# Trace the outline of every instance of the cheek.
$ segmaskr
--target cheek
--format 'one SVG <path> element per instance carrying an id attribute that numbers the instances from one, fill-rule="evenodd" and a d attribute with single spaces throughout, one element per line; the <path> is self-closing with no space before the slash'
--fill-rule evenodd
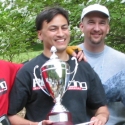
<path id="1" fill-rule="evenodd" d="M 109 30 L 106 28 L 107 29 L 103 29 L 104 34 L 108 34 Z"/>
<path id="2" fill-rule="evenodd" d="M 67 35 L 68 36 L 70 37 L 70 32 L 68 30 Z"/>
<path id="3" fill-rule="evenodd" d="M 69 30 L 67 31 L 63 31 L 63 35 L 69 37 L 70 37 L 70 31 Z"/>
<path id="4" fill-rule="evenodd" d="M 44 33 L 43 35 L 43 39 L 46 39 L 44 40 L 48 39 L 52 39 L 54 37 L 54 33 L 46 32 L 48 33 Z"/>
<path id="5" fill-rule="evenodd" d="M 82 30 L 84 31 L 82 32 L 89 33 L 93 28 L 93 26 L 87 25 L 85 25 Z"/>
<path id="6" fill-rule="evenodd" d="M 88 28 L 88 27 L 84 29 L 83 33 L 86 34 L 90 34 L 91 30 L 91 28 Z"/>
<path id="7" fill-rule="evenodd" d="M 53 32 L 47 32 L 48 37 L 52 37 L 56 36 L 57 32 L 55 31 Z"/>

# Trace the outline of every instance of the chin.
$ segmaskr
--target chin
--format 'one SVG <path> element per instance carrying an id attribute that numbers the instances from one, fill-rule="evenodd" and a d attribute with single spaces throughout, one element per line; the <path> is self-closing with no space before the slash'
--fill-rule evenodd
<path id="1" fill-rule="evenodd" d="M 96 44 L 94 45 L 98 44 L 97 45 L 101 43 L 101 41 L 97 41 L 93 40 L 92 42 L 91 40 L 92 44 Z"/>
<path id="2" fill-rule="evenodd" d="M 66 50 L 66 47 L 57 47 L 57 50 L 58 52 L 62 52 Z"/>

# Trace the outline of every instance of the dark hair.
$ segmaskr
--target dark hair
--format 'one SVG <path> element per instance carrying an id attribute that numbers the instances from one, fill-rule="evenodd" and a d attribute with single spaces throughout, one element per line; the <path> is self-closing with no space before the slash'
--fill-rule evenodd
<path id="1" fill-rule="evenodd" d="M 60 7 L 53 7 L 51 8 L 46 9 L 37 15 L 36 20 L 36 29 L 37 31 L 41 29 L 42 29 L 43 22 L 46 21 L 48 24 L 56 15 L 60 14 L 65 17 L 68 23 L 69 26 L 68 12 L 62 8 Z"/>

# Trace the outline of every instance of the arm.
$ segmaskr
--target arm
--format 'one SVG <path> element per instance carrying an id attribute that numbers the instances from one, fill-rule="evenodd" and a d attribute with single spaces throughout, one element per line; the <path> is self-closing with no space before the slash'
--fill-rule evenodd
<path id="1" fill-rule="evenodd" d="M 12 115 L 8 116 L 8 117 L 12 125 L 51 125 L 52 123 L 52 122 L 48 120 L 44 120 L 41 122 L 35 122 L 28 120 L 25 119 L 17 115 Z"/>
<path id="2" fill-rule="evenodd" d="M 32 110 L 33 113 L 30 114 L 35 114 L 38 118 L 39 116 L 39 120 L 33 120 L 33 118 L 28 119 L 30 118 L 25 119 L 17 115 L 16 114 L 20 111 L 21 111 L 24 106 L 25 108 L 27 104 L 28 106 L 29 106 L 30 110 L 29 113 L 31 110 L 31 109 L 34 110 L 33 106 L 34 106 L 33 103 L 28 104 L 28 103 L 32 101 L 33 102 L 34 100 L 34 96 L 37 92 L 37 95 L 39 92 L 42 93 L 39 89 L 39 91 L 32 91 L 33 85 L 33 80 L 29 80 L 32 78 L 32 79 L 35 78 L 31 75 L 29 75 L 29 72 L 32 72 L 33 69 L 31 67 L 30 71 L 29 68 L 24 66 L 24 67 L 20 69 L 16 76 L 15 82 L 11 91 L 10 95 L 9 108 L 8 113 L 9 119 L 12 125 L 41 125 L 41 122 L 43 120 L 43 124 L 42 125 L 48 125 L 52 123 L 52 122 L 45 120 L 41 117 L 40 118 L 40 113 L 38 117 L 38 111 L 40 109 L 35 109 L 35 110 L 37 113 L 36 115 Z M 27 111 L 28 113 L 28 109 L 26 109 Z M 39 105 L 38 103 L 37 107 Z M 36 97 L 39 98 L 38 96 Z"/>
<path id="3" fill-rule="evenodd" d="M 92 125 L 105 125 L 108 120 L 109 116 L 109 112 L 107 106 L 102 106 L 95 111 L 95 116 L 91 118 L 91 121 L 95 121 L 96 122 L 89 124 Z"/>
<path id="4" fill-rule="evenodd" d="M 88 90 L 88 101 L 87 99 L 88 108 L 92 110 L 89 112 L 93 117 L 92 116 L 91 121 L 95 121 L 96 122 L 89 124 L 92 125 L 105 125 L 108 120 L 109 114 L 109 113 L 108 109 L 106 105 L 107 105 L 107 101 L 106 97 L 105 92 L 100 79 L 96 72 L 91 68 L 90 70 L 88 69 L 89 72 L 91 72 L 90 83 L 90 88 Z M 93 111 L 93 113 L 90 112 Z"/>

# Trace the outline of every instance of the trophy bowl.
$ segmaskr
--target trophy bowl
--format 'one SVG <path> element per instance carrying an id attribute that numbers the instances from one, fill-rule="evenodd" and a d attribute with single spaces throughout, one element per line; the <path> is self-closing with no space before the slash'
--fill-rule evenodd
<path id="1" fill-rule="evenodd" d="M 47 116 L 47 120 L 49 120 L 53 121 L 53 125 L 73 125 L 72 120 L 72 118 L 71 114 L 61 103 L 62 98 L 65 92 L 66 92 L 69 85 L 68 85 L 70 73 L 70 66 L 65 62 L 58 59 L 54 52 L 53 53 L 53 54 L 47 62 L 42 66 L 40 70 L 41 70 L 41 77 L 43 80 L 46 91 L 46 93 L 52 97 L 55 103 L 55 104 L 51 111 L 49 112 Z"/>

